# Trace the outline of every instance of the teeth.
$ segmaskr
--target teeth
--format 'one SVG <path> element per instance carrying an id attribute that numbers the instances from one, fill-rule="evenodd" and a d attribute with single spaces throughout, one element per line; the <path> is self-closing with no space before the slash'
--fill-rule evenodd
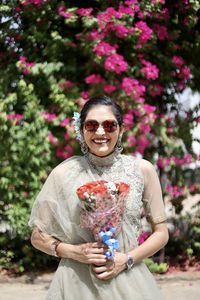
<path id="1" fill-rule="evenodd" d="M 98 144 L 107 143 L 108 141 L 108 139 L 100 139 L 102 140 L 97 139 L 99 140 L 95 139 L 93 141 Z"/>

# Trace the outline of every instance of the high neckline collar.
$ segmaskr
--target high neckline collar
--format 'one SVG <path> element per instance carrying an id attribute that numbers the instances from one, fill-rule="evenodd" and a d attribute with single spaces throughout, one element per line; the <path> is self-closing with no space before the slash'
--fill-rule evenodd
<path id="1" fill-rule="evenodd" d="M 97 166 L 102 167 L 104 167 L 113 165 L 117 160 L 119 158 L 120 154 L 115 151 L 113 152 L 107 156 L 103 157 L 97 156 L 89 152 L 88 151 L 87 158 L 92 164 L 93 165 L 99 167 Z"/>

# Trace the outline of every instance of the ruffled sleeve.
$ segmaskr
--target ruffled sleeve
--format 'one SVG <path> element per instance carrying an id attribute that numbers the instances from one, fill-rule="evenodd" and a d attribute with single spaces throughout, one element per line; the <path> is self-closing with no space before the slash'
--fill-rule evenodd
<path id="1" fill-rule="evenodd" d="M 151 163 L 143 159 L 141 161 L 141 169 L 144 180 L 144 185 L 143 200 L 144 208 L 147 220 L 149 222 L 153 224 L 157 224 L 166 221 L 166 217 L 163 200 L 161 187 L 159 179 L 155 169 Z"/>

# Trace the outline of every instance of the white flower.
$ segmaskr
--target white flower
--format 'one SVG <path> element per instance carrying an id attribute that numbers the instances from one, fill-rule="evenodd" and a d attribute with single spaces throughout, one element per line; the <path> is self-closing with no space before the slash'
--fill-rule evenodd
<path id="1" fill-rule="evenodd" d="M 73 117 L 75 129 L 77 141 L 78 140 L 81 142 L 83 142 L 83 138 L 81 134 L 80 127 L 81 129 L 81 124 L 80 113 L 76 112 L 74 112 Z"/>

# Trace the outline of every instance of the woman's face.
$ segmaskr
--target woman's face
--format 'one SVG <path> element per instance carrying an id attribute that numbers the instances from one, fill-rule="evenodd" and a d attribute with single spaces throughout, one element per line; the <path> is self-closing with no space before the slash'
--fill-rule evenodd
<path id="1" fill-rule="evenodd" d="M 84 124 L 87 124 L 86 122 L 90 121 L 96 121 L 100 124 L 102 124 L 95 130 L 97 131 L 88 131 L 85 127 L 85 125 L 83 127 L 83 136 L 86 143 L 89 148 L 90 152 L 96 155 L 101 157 L 106 156 L 113 152 L 115 146 L 117 142 L 120 132 L 120 128 L 117 122 L 117 120 L 111 109 L 111 107 L 103 105 L 98 105 L 93 107 L 89 110 L 85 120 Z M 114 131 L 108 132 L 104 129 L 102 125 L 109 123 L 108 122 L 103 124 L 101 123 L 108 120 L 117 123 L 115 128 Z"/>

